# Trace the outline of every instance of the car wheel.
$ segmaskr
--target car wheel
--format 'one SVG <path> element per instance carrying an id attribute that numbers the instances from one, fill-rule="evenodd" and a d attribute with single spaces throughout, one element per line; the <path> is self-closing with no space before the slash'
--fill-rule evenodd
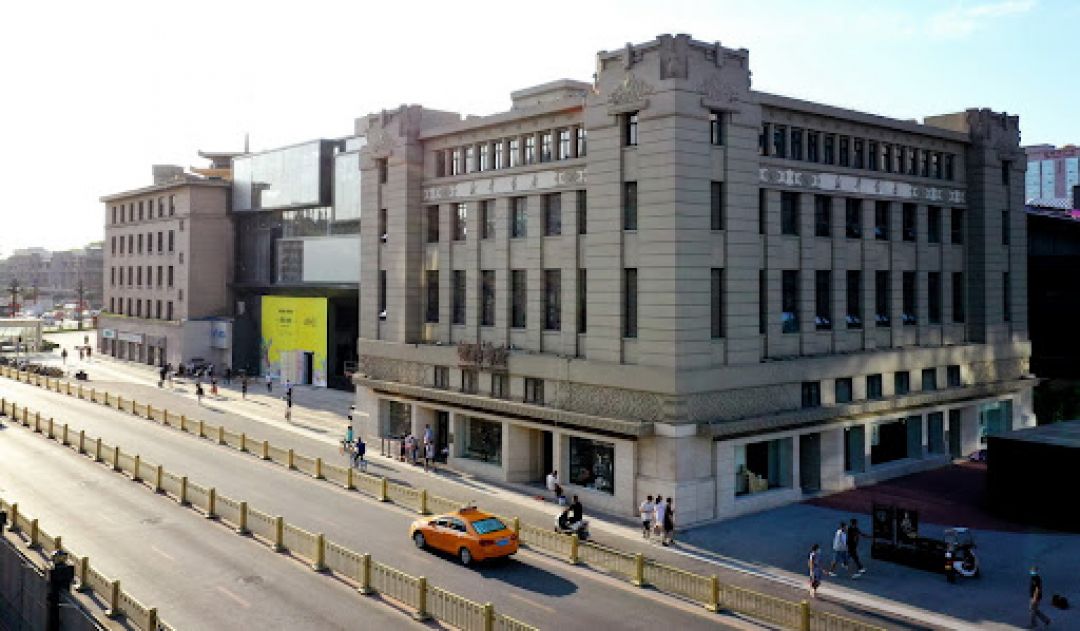
<path id="1" fill-rule="evenodd" d="M 459 558 L 463 566 L 467 566 L 471 564 L 473 559 L 470 551 L 466 547 L 462 547 L 459 551 Z"/>
<path id="2" fill-rule="evenodd" d="M 418 531 L 414 534 L 413 539 L 415 544 L 418 549 L 424 549 L 426 546 L 426 541 L 423 533 Z"/>

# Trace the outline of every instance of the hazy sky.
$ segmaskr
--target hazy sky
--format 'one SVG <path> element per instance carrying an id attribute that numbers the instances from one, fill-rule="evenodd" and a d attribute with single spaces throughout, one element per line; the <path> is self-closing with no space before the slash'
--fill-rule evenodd
<path id="1" fill-rule="evenodd" d="M 508 110 L 510 91 L 558 78 L 591 79 L 595 53 L 671 32 L 750 51 L 753 88 L 905 119 L 983 106 L 1020 114 L 1024 144 L 1080 142 L 1075 39 L 1080 23 L 1080 2 L 1065 0 L 905 1 L 596 1 L 372 2 L 196 0 L 181 1 L 6 2 L 0 24 L 0 179 L 3 186 L 0 255 L 31 244 L 60 249 L 102 238 L 104 214 L 99 196 L 150 184 L 151 163 L 200 164 L 196 150 L 239 150 L 248 131 L 254 151 L 313 138 L 348 135 L 356 116 L 409 102 L 474 115 Z"/>

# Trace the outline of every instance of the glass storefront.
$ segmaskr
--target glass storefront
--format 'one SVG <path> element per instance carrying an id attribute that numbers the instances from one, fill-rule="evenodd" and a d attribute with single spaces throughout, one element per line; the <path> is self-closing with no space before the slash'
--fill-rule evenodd
<path id="1" fill-rule="evenodd" d="M 316 140 L 292 146 L 251 155 L 236 157 L 233 162 L 233 210 L 238 211 L 284 209 L 302 206 L 328 206 L 330 202 L 329 169 L 333 141 Z"/>
<path id="2" fill-rule="evenodd" d="M 412 409 L 410 405 L 396 401 L 388 401 L 388 418 L 386 436 L 395 438 L 404 437 L 411 433 L 412 429 L 412 424 L 411 413 Z"/>
<path id="3" fill-rule="evenodd" d="M 570 475 L 569 482 L 576 485 L 614 495 L 615 490 L 614 483 L 614 467 L 615 447 L 614 443 L 570 436 L 569 441 Z"/>
<path id="4" fill-rule="evenodd" d="M 792 458 L 793 438 L 783 438 L 739 445 L 735 447 L 735 495 L 740 496 L 754 494 L 778 488 L 787 488 L 792 486 Z"/>
<path id="5" fill-rule="evenodd" d="M 465 448 L 461 456 L 490 464 L 501 465 L 502 439 L 502 423 L 470 417 L 466 421 L 467 426 Z"/>
<path id="6" fill-rule="evenodd" d="M 1009 399 L 991 403 L 979 405 L 978 416 L 979 439 L 980 445 L 986 445 L 988 436 L 1004 433 L 1012 430 L 1012 403 Z"/>
<path id="7" fill-rule="evenodd" d="M 898 420 L 875 423 L 871 426 L 871 465 L 878 465 L 909 457 L 909 422 L 907 418 Z"/>

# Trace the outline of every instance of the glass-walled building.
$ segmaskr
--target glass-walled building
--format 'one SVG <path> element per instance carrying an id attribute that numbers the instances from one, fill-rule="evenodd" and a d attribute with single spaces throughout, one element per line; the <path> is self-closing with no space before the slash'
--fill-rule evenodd
<path id="1" fill-rule="evenodd" d="M 232 193 L 236 232 L 236 322 L 234 365 L 247 371 L 298 384 L 351 388 L 345 377 L 346 367 L 356 360 L 358 318 L 360 186 L 359 149 L 365 143 L 362 137 L 339 140 L 321 139 L 234 158 Z"/>

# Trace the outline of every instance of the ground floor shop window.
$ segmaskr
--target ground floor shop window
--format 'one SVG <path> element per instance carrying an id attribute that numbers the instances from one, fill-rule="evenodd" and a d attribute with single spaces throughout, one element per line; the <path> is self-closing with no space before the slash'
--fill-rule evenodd
<path id="1" fill-rule="evenodd" d="M 844 429 L 844 463 L 845 471 L 851 473 L 860 473 L 865 471 L 865 426 L 850 426 Z"/>
<path id="2" fill-rule="evenodd" d="M 783 438 L 735 446 L 735 491 L 737 496 L 752 494 L 778 488 L 792 487 L 792 451 L 793 439 Z"/>
<path id="3" fill-rule="evenodd" d="M 465 450 L 463 454 L 465 458 L 473 459 L 492 464 L 501 465 L 502 435 L 502 423 L 470 417 L 466 420 L 467 426 Z"/>
<path id="4" fill-rule="evenodd" d="M 944 412 L 936 412 L 927 415 L 927 428 L 928 450 L 930 453 L 939 454 L 945 453 L 947 448 L 945 438 L 945 433 Z"/>
<path id="5" fill-rule="evenodd" d="M 575 437 L 569 437 L 570 472 L 570 482 L 575 484 L 614 495 L 614 466 L 615 444 L 607 442 Z"/>
<path id="6" fill-rule="evenodd" d="M 878 465 L 908 457 L 908 449 L 909 443 L 907 418 L 899 420 L 875 423 L 871 429 L 871 465 Z"/>
<path id="7" fill-rule="evenodd" d="M 396 401 L 388 401 L 388 419 L 386 436 L 391 437 L 404 437 L 410 434 L 412 430 L 411 405 Z"/>
<path id="8" fill-rule="evenodd" d="M 980 445 L 986 445 L 987 437 L 1007 432 L 1012 429 L 1012 401 L 1004 400 L 991 403 L 979 405 L 978 421 Z"/>

